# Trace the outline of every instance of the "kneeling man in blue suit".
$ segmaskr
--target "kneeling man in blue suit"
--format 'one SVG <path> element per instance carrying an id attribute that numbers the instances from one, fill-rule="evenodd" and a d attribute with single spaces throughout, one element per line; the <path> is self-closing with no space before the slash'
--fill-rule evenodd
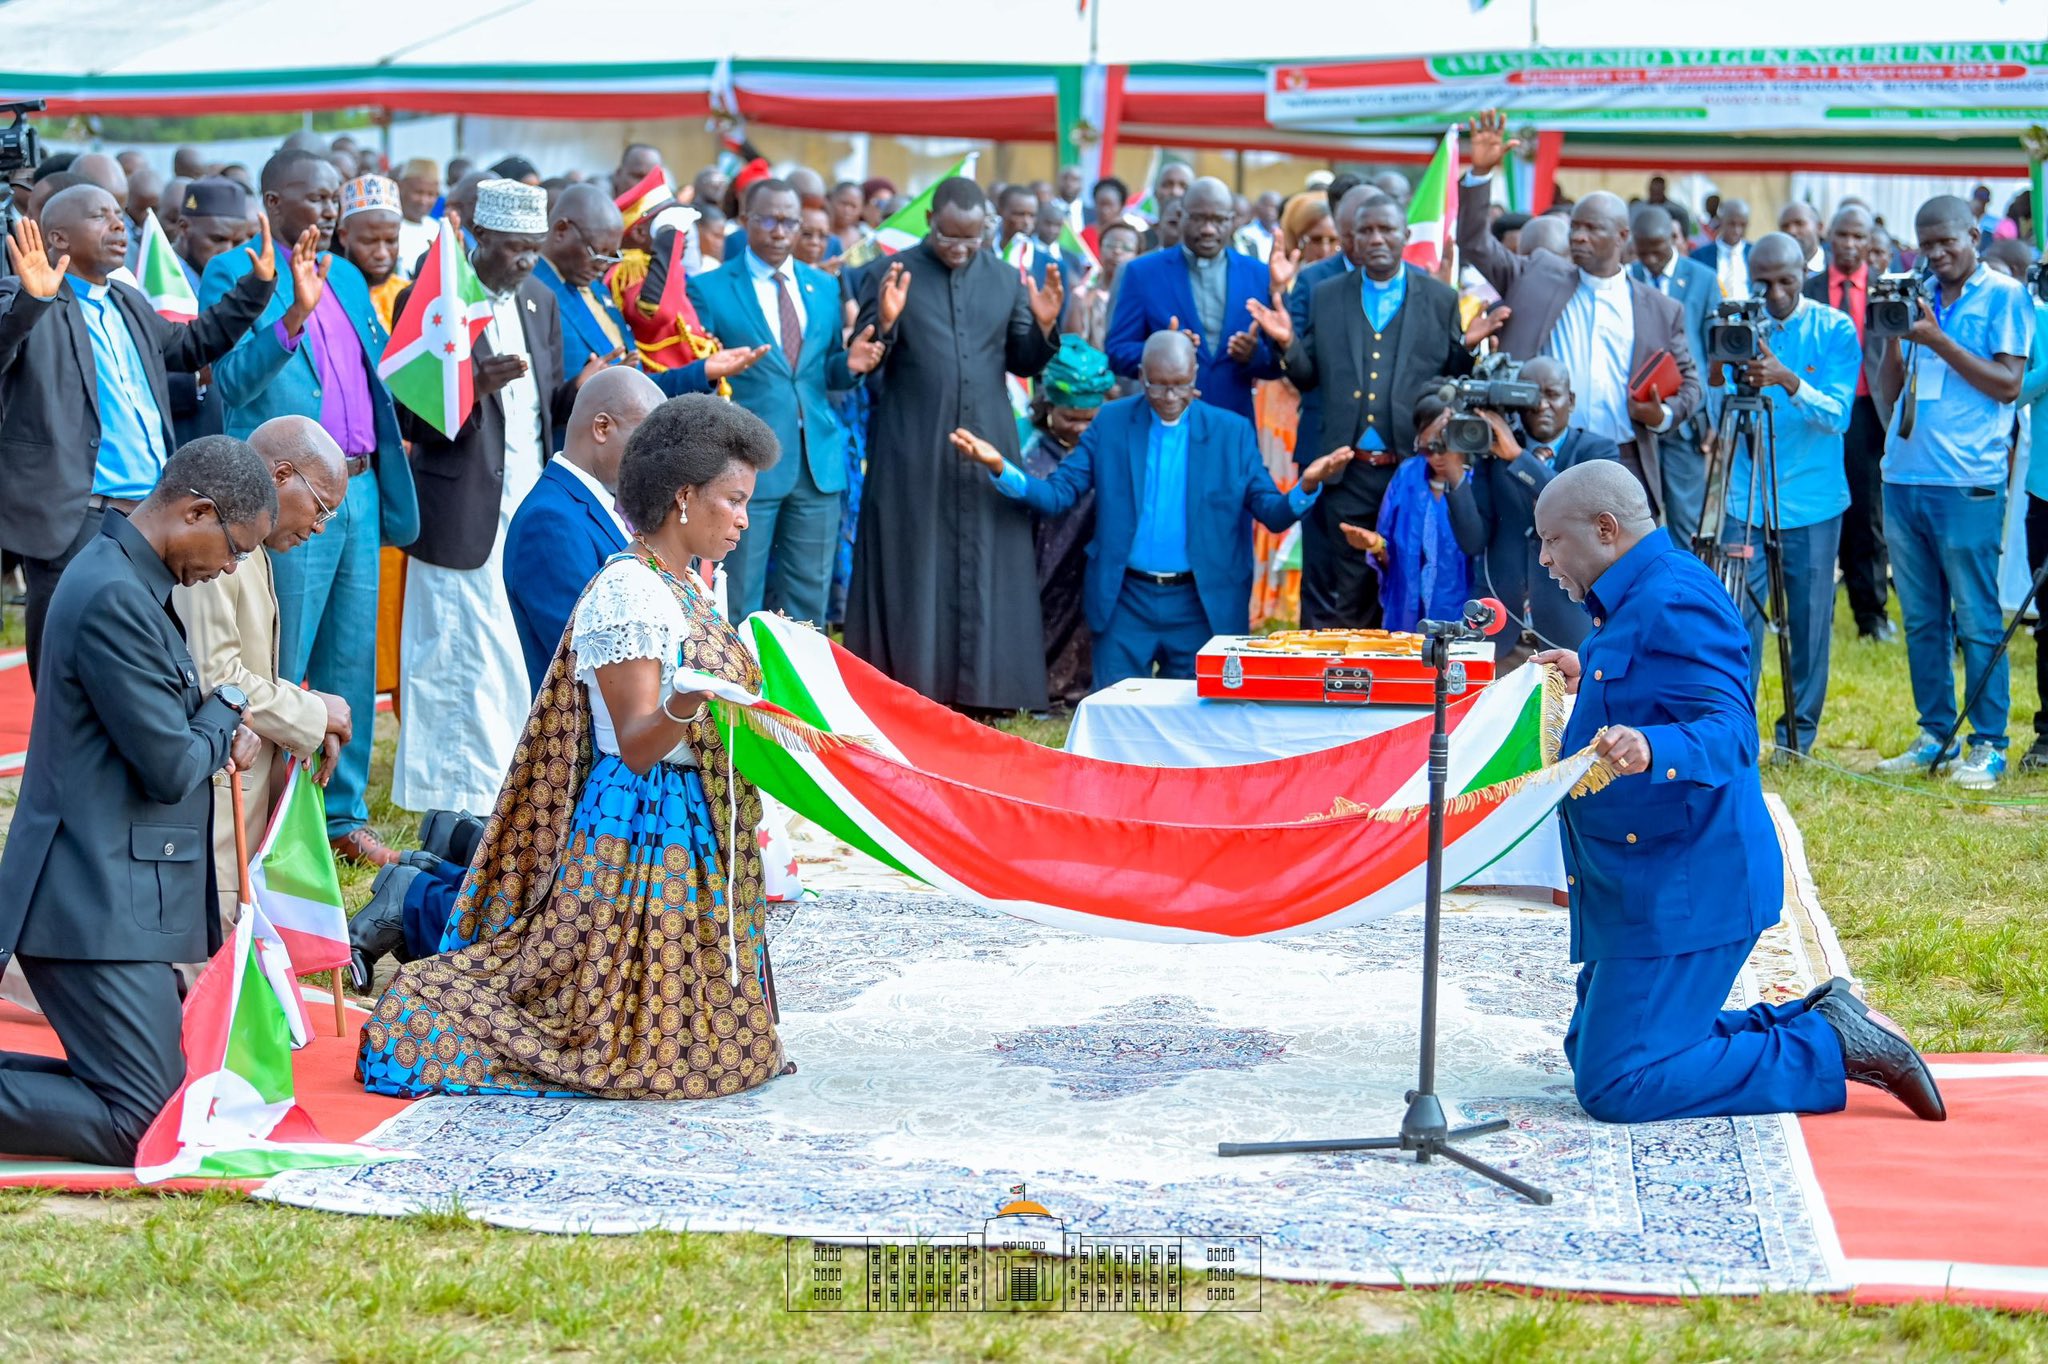
<path id="1" fill-rule="evenodd" d="M 986 466 L 1000 490 L 1046 518 L 1062 515 L 1093 489 L 1097 522 L 1084 584 L 1084 610 L 1093 638 L 1094 677 L 1098 688 L 1141 677 L 1193 678 L 1196 652 L 1214 635 L 1247 633 L 1253 572 L 1252 518 L 1277 532 L 1288 528 L 1311 506 L 1324 481 L 1350 461 L 1350 449 L 1335 450 L 1308 465 L 1295 489 L 1281 494 L 1260 458 L 1250 421 L 1197 400 L 1198 355 L 1185 332 L 1160 330 L 1147 339 L 1141 356 L 1144 393 L 1105 404 L 1078 445 L 1048 479 L 1033 478 L 1007 462 L 990 443 L 963 429 L 951 434 L 957 449 Z"/>
<path id="2" fill-rule="evenodd" d="M 1778 922 L 1784 889 L 1780 849 L 1761 791 L 1746 628 L 1715 574 L 1655 525 L 1642 485 L 1619 463 L 1597 459 L 1557 473 L 1535 504 L 1542 567 L 1591 615 L 1593 628 L 1578 651 L 1551 650 L 1535 658 L 1558 665 L 1578 697 L 1562 741 L 1567 753 L 1595 741 L 1618 777 L 1603 790 L 1563 804 L 1562 823 L 1578 1001 L 1563 1045 L 1580 1103 L 1594 1119 L 1617 1122 L 1842 1109 L 1849 1079 L 1891 1092 L 1922 1119 L 1941 1120 L 1946 1114 L 1931 1072 L 1895 1024 L 1867 1006 L 1837 977 L 1800 1000 L 1733 1011 L 1721 1007 L 1762 930 Z"/>

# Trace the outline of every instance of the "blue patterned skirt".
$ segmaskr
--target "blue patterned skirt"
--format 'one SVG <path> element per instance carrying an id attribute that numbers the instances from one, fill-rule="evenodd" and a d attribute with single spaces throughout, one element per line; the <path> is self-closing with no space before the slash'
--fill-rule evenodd
<path id="1" fill-rule="evenodd" d="M 781 1073 L 784 1061 L 762 978 L 763 904 L 739 906 L 739 984 L 732 983 L 732 922 L 709 803 L 698 771 L 663 763 L 641 777 L 614 755 L 600 755 L 586 778 L 548 894 L 532 909 L 489 902 L 478 907 L 473 941 L 452 921 L 440 954 L 401 966 L 363 1031 L 358 1073 L 368 1091 L 410 1098 L 432 1093 L 701 1098 L 740 1092 Z"/>

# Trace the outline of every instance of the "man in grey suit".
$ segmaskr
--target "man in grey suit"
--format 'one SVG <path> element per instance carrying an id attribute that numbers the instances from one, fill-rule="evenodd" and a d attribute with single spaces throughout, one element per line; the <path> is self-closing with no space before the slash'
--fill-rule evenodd
<path id="1" fill-rule="evenodd" d="M 24 779 L 0 869 L 0 958 L 12 952 L 66 1053 L 63 1059 L 0 1052 L 0 1152 L 131 1166 L 139 1140 L 184 1077 L 175 963 L 204 960 L 221 945 L 211 857 L 212 774 L 226 765 L 255 762 L 259 740 L 239 722 L 247 697 L 230 685 L 205 694 L 171 602 L 173 586 L 203 583 L 231 570 L 273 531 L 278 502 L 265 459 L 239 439 L 211 435 L 179 448 L 131 518 L 112 514 L 66 569 L 52 597 Z"/>
<path id="2" fill-rule="evenodd" d="M 1618 442 L 1624 463 L 1643 483 L 1655 506 L 1662 501 L 1661 436 L 1672 432 L 1700 406 L 1701 388 L 1681 306 L 1644 282 L 1628 279 L 1621 258 L 1630 234 L 1625 203 L 1611 193 L 1597 192 L 1578 200 L 1571 217 L 1569 260 L 1542 250 L 1526 257 L 1510 254 L 1492 235 L 1489 222 L 1490 178 L 1509 146 L 1499 110 L 1481 113 L 1471 124 L 1470 171 L 1461 184 L 1457 240 L 1462 254 L 1500 293 L 1511 314 L 1497 335 L 1501 348 L 1519 360 L 1549 353 L 1566 365 L 1577 400 L 1572 423 Z M 1659 351 L 1669 351 L 1680 372 L 1678 391 L 1638 399 L 1630 394 L 1629 380 Z"/>
<path id="3" fill-rule="evenodd" d="M 1629 273 L 1682 305 L 1687 335 L 1697 365 L 1704 354 L 1706 320 L 1722 299 L 1718 279 L 1710 268 L 1680 252 L 1674 223 L 1666 209 L 1646 205 L 1637 210 L 1631 224 L 1636 260 Z M 1708 393 L 1695 413 L 1660 447 L 1662 492 L 1667 527 L 1676 542 L 1687 547 L 1698 528 L 1704 508 L 1706 481 L 1705 439 L 1712 434 L 1719 410 L 1714 394 Z"/>

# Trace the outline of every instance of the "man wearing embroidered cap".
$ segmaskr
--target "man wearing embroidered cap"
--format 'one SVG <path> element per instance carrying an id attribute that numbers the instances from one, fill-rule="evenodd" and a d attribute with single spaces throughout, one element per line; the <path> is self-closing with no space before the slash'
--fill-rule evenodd
<path id="1" fill-rule="evenodd" d="M 349 472 L 347 492 L 322 534 L 272 559 L 279 623 L 278 675 L 342 697 L 356 716 L 373 715 L 381 544 L 405 547 L 419 532 L 419 506 L 392 399 L 376 370 L 388 338 L 361 270 L 330 250 L 341 201 L 341 180 L 325 155 L 290 147 L 269 158 L 260 175 L 262 203 L 274 239 L 320 251 L 316 270 L 280 272 L 275 296 L 253 330 L 213 367 L 226 408 L 228 434 L 244 439 L 275 417 L 300 416 L 316 419 L 341 448 Z M 381 866 L 397 859 L 369 827 L 367 797 L 373 726 L 364 722 L 344 747 L 325 791 L 328 835 L 338 854 Z M 203 272 L 201 302 L 223 296 L 247 267 L 245 251 L 216 255 Z"/>
<path id="2" fill-rule="evenodd" d="M 400 267 L 402 252 L 400 231 L 402 223 L 401 198 L 397 183 L 383 176 L 365 174 L 342 185 L 341 209 L 336 230 L 336 249 L 362 272 L 370 287 L 371 299 L 386 330 L 392 326 L 395 302 L 407 279 Z"/>
<path id="3" fill-rule="evenodd" d="M 533 695 L 504 583 L 502 556 L 508 523 L 547 461 L 554 414 L 573 405 L 577 379 L 564 382 L 559 314 L 554 294 L 532 276 L 548 231 L 545 190 L 506 179 L 487 179 L 476 187 L 471 264 L 490 297 L 492 314 L 472 352 L 474 403 L 467 421 L 450 436 L 409 412 L 402 413 L 422 502 L 422 532 L 409 549 L 402 631 L 401 726 L 394 770 L 393 801 L 404 809 L 490 809 L 513 753 Z"/>

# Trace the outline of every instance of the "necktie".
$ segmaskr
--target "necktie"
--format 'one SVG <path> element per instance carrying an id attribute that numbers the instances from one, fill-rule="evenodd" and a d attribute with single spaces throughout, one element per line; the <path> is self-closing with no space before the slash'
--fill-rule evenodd
<path id="1" fill-rule="evenodd" d="M 1555 452 L 1552 446 L 1545 444 L 1538 444 L 1532 448 L 1531 453 L 1542 463 L 1548 465 L 1553 461 Z"/>
<path id="2" fill-rule="evenodd" d="M 782 346 L 788 363 L 793 371 L 797 367 L 802 349 L 801 327 L 786 276 L 778 270 L 774 276 L 777 285 L 780 329 Z"/>

